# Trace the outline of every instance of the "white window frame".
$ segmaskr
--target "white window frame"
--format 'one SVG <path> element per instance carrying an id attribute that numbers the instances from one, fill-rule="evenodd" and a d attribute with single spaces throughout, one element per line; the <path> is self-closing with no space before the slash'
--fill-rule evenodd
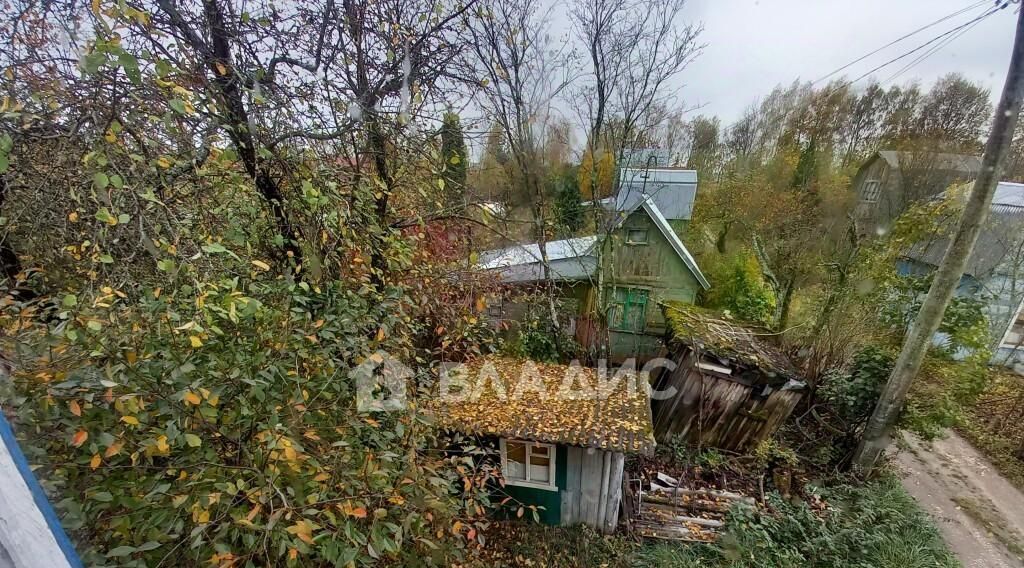
<path id="1" fill-rule="evenodd" d="M 861 195 L 861 201 L 868 203 L 876 203 L 879 201 L 881 192 L 881 180 L 869 180 L 865 182 Z"/>
<path id="2" fill-rule="evenodd" d="M 510 441 L 514 443 L 520 443 L 524 445 L 526 449 L 526 460 L 525 467 L 526 481 L 504 478 L 506 485 L 510 485 L 540 489 L 551 491 L 557 491 L 556 478 L 556 446 L 552 444 L 541 443 L 527 440 L 511 439 Z M 535 447 L 547 447 L 549 454 L 549 473 L 547 482 L 534 482 L 529 480 L 530 472 L 530 464 L 531 448 Z M 499 439 L 502 472 L 507 471 L 507 442 L 505 438 Z"/>

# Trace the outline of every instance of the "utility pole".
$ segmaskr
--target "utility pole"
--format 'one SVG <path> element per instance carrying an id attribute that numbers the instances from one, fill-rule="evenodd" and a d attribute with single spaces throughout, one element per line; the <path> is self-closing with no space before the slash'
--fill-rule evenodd
<path id="1" fill-rule="evenodd" d="M 854 456 L 853 463 L 868 471 L 873 468 L 889 443 L 891 434 L 913 380 L 921 368 L 924 357 L 962 275 L 990 209 L 991 202 L 1009 150 L 1024 93 L 1024 10 L 1020 10 L 1018 17 L 1011 59 L 1001 98 L 996 108 L 991 131 L 984 151 L 981 170 L 972 188 L 958 227 L 936 272 L 928 294 L 904 341 L 903 347 L 871 417 L 866 426 L 863 438 Z"/>

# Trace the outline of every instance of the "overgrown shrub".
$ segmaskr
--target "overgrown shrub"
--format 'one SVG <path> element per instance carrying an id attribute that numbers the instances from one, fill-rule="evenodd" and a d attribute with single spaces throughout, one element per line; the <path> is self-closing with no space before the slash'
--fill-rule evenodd
<path id="1" fill-rule="evenodd" d="M 718 567 L 739 568 L 806 568 L 827 567 L 862 568 L 957 567 L 958 563 L 945 547 L 938 530 L 893 477 L 887 477 L 861 486 L 844 485 L 819 491 L 827 505 L 825 510 L 814 509 L 805 502 L 791 502 L 774 493 L 768 496 L 768 509 L 760 511 L 744 506 L 731 511 L 728 518 L 728 532 L 714 545 L 684 547 L 677 545 L 662 545 L 650 547 L 640 552 L 638 566 Z"/>
<path id="2" fill-rule="evenodd" d="M 762 281 L 756 260 L 748 252 L 743 251 L 725 259 L 718 264 L 712 264 L 710 278 L 715 282 L 715 286 L 705 293 L 703 304 L 716 309 L 727 310 L 740 320 L 756 323 L 766 324 L 770 322 L 775 306 L 775 298 L 771 291 Z"/>
<path id="3" fill-rule="evenodd" d="M 466 529 L 489 504 L 477 485 L 472 462 L 463 457 L 447 458 L 424 451 L 436 446 L 432 429 L 415 410 L 371 414 L 357 410 L 352 372 L 358 365 L 382 363 L 380 348 L 403 360 L 410 356 L 407 325 L 399 294 L 385 294 L 380 302 L 336 284 L 319 288 L 259 276 L 148 290 L 135 302 L 119 289 L 104 287 L 94 299 L 67 294 L 59 313 L 46 320 L 31 318 L 31 307 L 8 303 L 2 315 L 5 329 L 18 329 L 16 371 L 4 407 L 13 409 L 18 438 L 47 488 L 60 497 L 56 504 L 87 565 L 157 566 L 242 565 L 341 565 L 379 560 L 401 564 L 446 564 L 459 552 Z"/>

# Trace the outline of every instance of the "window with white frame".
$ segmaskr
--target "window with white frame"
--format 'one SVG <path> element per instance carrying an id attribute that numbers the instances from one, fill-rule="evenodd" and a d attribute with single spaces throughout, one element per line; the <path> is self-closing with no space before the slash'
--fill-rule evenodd
<path id="1" fill-rule="evenodd" d="M 880 181 L 876 180 L 868 180 L 863 186 L 861 194 L 861 200 L 870 203 L 874 203 L 879 200 L 881 188 L 880 187 Z"/>
<path id="2" fill-rule="evenodd" d="M 555 483 L 555 446 L 531 441 L 500 439 L 501 462 L 503 475 L 507 484 L 553 490 L 557 490 Z"/>

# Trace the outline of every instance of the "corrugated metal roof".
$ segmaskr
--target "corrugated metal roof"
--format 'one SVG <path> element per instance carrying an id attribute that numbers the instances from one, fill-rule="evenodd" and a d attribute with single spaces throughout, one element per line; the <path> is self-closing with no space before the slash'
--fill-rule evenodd
<path id="1" fill-rule="evenodd" d="M 545 246 L 551 272 L 551 277 L 555 280 L 582 280 L 590 278 L 596 272 L 597 260 L 595 246 L 599 240 L 597 236 L 589 236 L 548 242 Z M 527 282 L 544 280 L 544 273 L 539 244 L 519 245 L 481 253 L 478 267 L 485 270 L 499 270 L 501 279 L 506 282 Z"/>
<path id="2" fill-rule="evenodd" d="M 679 220 L 687 220 L 691 218 L 698 180 L 696 171 L 676 168 L 622 168 L 620 172 L 620 183 L 617 195 L 601 201 L 607 208 L 613 205 L 615 211 L 632 211 L 638 207 L 645 194 L 650 196 L 666 219 Z"/>
<path id="3" fill-rule="evenodd" d="M 986 277 L 994 273 L 1008 256 L 1024 231 L 1024 184 L 1005 182 L 999 182 L 991 206 L 991 211 L 979 234 L 978 239 L 966 266 L 965 273 L 980 278 Z M 947 223 L 943 234 L 925 243 L 913 246 L 905 257 L 913 260 L 935 266 L 940 264 L 949 243 L 949 238 L 956 227 L 954 223 Z"/>

